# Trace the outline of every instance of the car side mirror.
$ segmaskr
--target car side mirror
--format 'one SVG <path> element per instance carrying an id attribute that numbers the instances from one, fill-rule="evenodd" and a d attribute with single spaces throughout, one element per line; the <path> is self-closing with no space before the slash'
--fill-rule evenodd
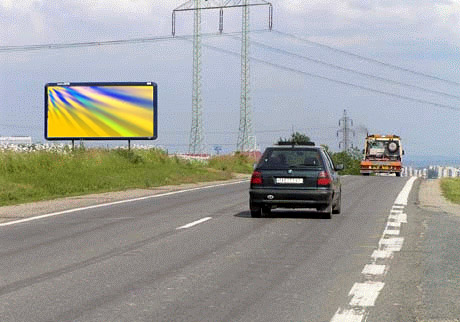
<path id="1" fill-rule="evenodd" d="M 365 154 L 365 149 L 363 149 L 362 152 L 362 154 Z"/>
<path id="2" fill-rule="evenodd" d="M 335 166 L 335 171 L 340 171 L 344 169 L 344 165 L 343 164 L 339 164 Z"/>
<path id="3" fill-rule="evenodd" d="M 405 151 L 403 149 L 402 154 L 403 155 L 405 155 Z"/>

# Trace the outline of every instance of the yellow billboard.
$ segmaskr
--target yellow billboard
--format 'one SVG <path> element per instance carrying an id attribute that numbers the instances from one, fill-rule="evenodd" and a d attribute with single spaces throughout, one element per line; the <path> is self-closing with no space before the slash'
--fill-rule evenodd
<path id="1" fill-rule="evenodd" d="M 156 139 L 157 135 L 157 87 L 155 83 L 148 82 L 144 83 L 50 83 L 45 86 L 45 138 L 49 140 L 76 139 L 105 140 L 114 139 Z"/>

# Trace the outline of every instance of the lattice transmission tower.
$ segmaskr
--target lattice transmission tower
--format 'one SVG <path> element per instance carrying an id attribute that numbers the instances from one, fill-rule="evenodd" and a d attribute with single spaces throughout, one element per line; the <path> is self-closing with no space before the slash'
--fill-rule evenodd
<path id="1" fill-rule="evenodd" d="M 255 141 L 255 136 L 253 136 L 249 84 L 250 86 L 249 56 L 249 7 L 254 6 L 269 6 L 269 29 L 272 30 L 273 14 L 273 9 L 272 4 L 264 0 L 190 0 L 173 10 L 172 15 L 172 33 L 175 37 L 176 29 L 176 13 L 183 11 L 194 11 L 193 57 L 193 83 L 192 106 L 192 126 L 190 134 L 189 149 L 189 153 L 203 153 L 205 149 L 204 145 L 202 115 L 201 80 L 201 11 L 205 9 L 219 9 L 219 30 L 222 34 L 223 28 L 223 9 L 241 7 L 243 11 L 242 16 L 242 34 L 241 57 L 241 90 L 240 113 L 240 122 L 237 149 L 241 151 L 248 151 L 254 149 Z"/>
<path id="2" fill-rule="evenodd" d="M 249 17 L 249 6 L 247 6 L 248 0 L 244 0 L 244 5 L 242 15 L 242 31 L 241 54 L 241 86 L 240 109 L 240 119 L 237 146 L 237 150 L 242 151 L 255 150 L 255 138 L 252 126 L 252 111 L 250 95 L 250 73 L 249 50 Z"/>
<path id="3" fill-rule="evenodd" d="M 342 135 L 342 139 L 339 143 L 339 150 L 341 147 L 342 151 L 350 151 L 353 147 L 351 136 L 355 137 L 355 132 L 353 129 L 353 121 L 352 119 L 348 117 L 347 112 L 345 109 L 342 117 L 339 121 L 339 124 L 338 122 L 340 128 L 337 132 L 337 136 L 338 138 L 341 133 Z"/>
<path id="4" fill-rule="evenodd" d="M 192 122 L 189 141 L 189 153 L 197 154 L 201 154 L 205 153 L 204 137 L 203 133 L 202 110 L 201 83 L 201 59 L 202 55 L 201 50 L 201 0 L 193 0 L 195 9 L 194 14 L 194 21 L 193 44 L 193 62 L 192 107 Z"/>

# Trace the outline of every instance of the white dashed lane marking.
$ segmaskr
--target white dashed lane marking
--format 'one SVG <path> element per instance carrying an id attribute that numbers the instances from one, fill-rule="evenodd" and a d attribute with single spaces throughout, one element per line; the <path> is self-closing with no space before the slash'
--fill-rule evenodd
<path id="1" fill-rule="evenodd" d="M 353 296 L 350 302 L 350 306 L 356 306 L 365 307 L 374 306 L 376 300 L 379 294 L 384 286 L 384 282 L 374 282 L 370 281 L 363 283 L 355 283 L 349 293 L 350 296 Z"/>
<path id="2" fill-rule="evenodd" d="M 393 252 L 388 250 L 374 250 L 373 254 L 371 256 L 374 261 L 376 261 L 379 259 L 385 259 L 390 258 L 393 256 Z"/>
<path id="3" fill-rule="evenodd" d="M 177 230 L 190 228 L 197 225 L 207 221 L 213 218 L 211 217 L 206 217 L 201 219 L 190 223 L 176 228 Z"/>
<path id="4" fill-rule="evenodd" d="M 355 283 L 349 293 L 352 297 L 348 305 L 343 308 L 339 308 L 331 320 L 331 322 L 362 322 L 368 314 L 367 308 L 374 306 L 377 299 L 384 286 L 383 278 L 388 270 L 390 261 L 393 257 L 393 253 L 401 250 L 404 241 L 404 237 L 394 237 L 400 235 L 401 223 L 407 223 L 407 214 L 403 212 L 407 204 L 409 195 L 416 178 L 413 177 L 408 180 L 396 199 L 390 211 L 387 223 L 377 248 L 371 255 L 372 263 L 365 265 L 362 271 L 362 279 L 365 281 L 361 283 Z"/>
<path id="5" fill-rule="evenodd" d="M 385 271 L 386 266 L 384 265 L 370 264 L 366 264 L 362 272 L 362 274 L 367 275 L 382 275 L 386 272 Z"/>

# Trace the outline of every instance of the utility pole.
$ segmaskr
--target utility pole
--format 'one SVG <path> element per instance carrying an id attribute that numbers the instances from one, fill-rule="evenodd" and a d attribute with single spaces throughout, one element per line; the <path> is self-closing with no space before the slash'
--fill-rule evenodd
<path id="1" fill-rule="evenodd" d="M 240 122 L 237 149 L 241 151 L 249 151 L 253 148 L 255 140 L 252 128 L 252 121 L 249 90 L 249 81 L 250 77 L 249 68 L 249 6 L 268 6 L 269 10 L 269 29 L 272 30 L 273 16 L 273 9 L 272 4 L 264 0 L 190 0 L 173 10 L 172 15 L 172 35 L 175 36 L 176 32 L 176 13 L 183 11 L 194 11 L 193 58 L 193 83 L 192 106 L 192 126 L 190 134 L 189 153 L 204 153 L 204 146 L 202 116 L 201 81 L 201 10 L 208 9 L 219 9 L 219 32 L 222 33 L 223 29 L 223 9 L 228 8 L 242 8 L 243 12 L 242 17 L 242 36 L 241 59 L 241 89 L 240 112 Z"/>
<path id="2" fill-rule="evenodd" d="M 338 138 L 341 133 L 342 135 L 342 139 L 339 143 L 339 148 L 341 148 L 343 152 L 344 151 L 349 151 L 353 146 L 352 141 L 350 137 L 351 135 L 355 138 L 355 131 L 352 129 L 353 125 L 353 120 L 347 116 L 347 112 L 345 109 L 342 118 L 339 120 L 339 124 L 338 122 L 340 128 L 337 132 L 337 136 Z"/>

